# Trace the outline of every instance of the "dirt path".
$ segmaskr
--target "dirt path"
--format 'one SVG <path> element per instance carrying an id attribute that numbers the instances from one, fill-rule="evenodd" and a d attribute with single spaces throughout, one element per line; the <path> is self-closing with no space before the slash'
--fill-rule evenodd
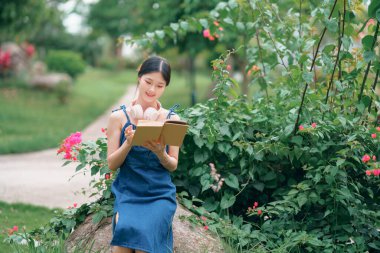
<path id="1" fill-rule="evenodd" d="M 66 208 L 74 203 L 82 204 L 95 199 L 97 197 L 87 198 L 88 194 L 82 195 L 83 190 L 88 191 L 91 178 L 89 174 L 79 174 L 70 179 L 74 175 L 77 164 L 72 164 L 62 167 L 63 160 L 56 155 L 56 148 L 35 152 L 20 154 L 0 155 L 0 200 L 11 203 L 20 202 L 49 207 L 51 208 L 56 207 Z M 106 127 L 108 119 L 112 109 L 119 107 L 120 104 L 125 104 L 133 99 L 135 91 L 135 86 L 128 86 L 126 93 L 115 105 L 110 108 L 90 125 L 82 131 L 83 140 L 96 140 L 96 138 L 104 135 L 101 131 L 101 127 Z"/>

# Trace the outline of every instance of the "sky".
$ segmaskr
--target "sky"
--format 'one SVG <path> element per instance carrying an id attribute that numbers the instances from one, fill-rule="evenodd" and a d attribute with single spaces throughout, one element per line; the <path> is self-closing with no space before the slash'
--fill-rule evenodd
<path id="1" fill-rule="evenodd" d="M 85 32 L 88 30 L 83 23 L 84 21 L 83 17 L 80 15 L 76 13 L 71 13 L 73 10 L 76 4 L 77 0 L 69 0 L 69 1 L 59 6 L 60 7 L 58 8 L 68 14 L 67 15 L 63 22 L 64 26 L 65 26 L 67 31 L 75 34 Z M 99 0 L 80 0 L 81 3 L 82 1 L 85 5 L 83 6 L 88 6 L 89 4 L 97 2 Z"/>

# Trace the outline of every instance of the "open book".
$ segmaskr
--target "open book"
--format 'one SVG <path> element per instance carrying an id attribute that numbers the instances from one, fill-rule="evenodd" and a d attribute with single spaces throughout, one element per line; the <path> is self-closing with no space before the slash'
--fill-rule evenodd
<path id="1" fill-rule="evenodd" d="M 132 145 L 142 145 L 147 141 L 152 140 L 156 141 L 159 140 L 161 134 L 163 136 L 163 140 L 165 145 L 177 146 L 181 146 L 187 130 L 188 125 L 185 121 L 177 120 L 167 120 L 163 122 L 158 121 L 146 120 L 139 120 L 136 128 L 132 142 Z"/>

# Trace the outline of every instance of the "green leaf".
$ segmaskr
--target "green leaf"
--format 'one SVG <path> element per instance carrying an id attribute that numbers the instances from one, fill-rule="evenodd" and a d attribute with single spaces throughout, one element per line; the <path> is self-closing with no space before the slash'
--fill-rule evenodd
<path id="1" fill-rule="evenodd" d="M 62 166 L 62 167 L 67 165 L 68 164 L 72 162 L 71 160 L 67 160 L 69 161 L 65 161 L 65 162 Z"/>
<path id="2" fill-rule="evenodd" d="M 225 178 L 225 183 L 232 188 L 239 189 L 239 184 L 238 179 L 234 174 L 230 173 L 229 172 L 228 177 Z"/>
<path id="3" fill-rule="evenodd" d="M 273 171 L 268 171 L 268 172 L 264 174 L 264 175 L 260 177 L 261 180 L 266 181 L 270 181 L 276 179 L 277 176 L 276 175 Z"/>
<path id="4" fill-rule="evenodd" d="M 377 13 L 379 9 L 380 11 L 380 1 L 372 0 L 368 7 L 368 16 L 370 17 L 374 17 L 376 16 L 377 18 Z"/>
<path id="5" fill-rule="evenodd" d="M 330 20 L 326 20 L 326 26 L 327 30 L 334 33 L 338 31 L 338 23 L 336 19 L 332 19 Z"/>
<path id="6" fill-rule="evenodd" d="M 293 136 L 291 140 L 291 142 L 297 144 L 299 146 L 303 145 L 302 144 L 303 138 L 302 136 Z"/>
<path id="7" fill-rule="evenodd" d="M 204 142 L 204 140 L 197 135 L 194 135 L 193 139 L 195 144 L 200 148 L 203 146 Z"/>
<path id="8" fill-rule="evenodd" d="M 259 181 L 254 181 L 252 185 L 254 188 L 261 192 L 264 190 L 265 184 Z"/>
<path id="9" fill-rule="evenodd" d="M 245 31 L 245 27 L 243 23 L 241 22 L 237 22 L 236 25 L 237 29 L 241 31 Z"/>
<path id="10" fill-rule="evenodd" d="M 93 175 L 97 174 L 100 168 L 99 166 L 95 165 L 92 167 L 91 168 L 91 176 L 93 176 Z"/>
<path id="11" fill-rule="evenodd" d="M 97 214 L 96 212 L 92 218 L 92 222 L 95 224 L 99 223 L 103 218 L 104 217 L 102 212 L 97 212 Z"/>
<path id="12" fill-rule="evenodd" d="M 180 22 L 180 26 L 183 30 L 187 31 L 188 29 L 188 22 L 184 21 L 182 21 Z"/>
<path id="13" fill-rule="evenodd" d="M 362 42 L 363 47 L 366 51 L 370 51 L 372 48 L 373 43 L 374 39 L 374 36 L 368 35 L 367 35 L 362 39 L 361 43 Z"/>
<path id="14" fill-rule="evenodd" d="M 205 199 L 205 202 L 204 200 L 203 206 L 206 210 L 210 212 L 214 211 L 218 208 L 219 204 L 217 201 L 215 201 L 214 197 L 209 198 Z"/>
<path id="15" fill-rule="evenodd" d="M 194 154 L 194 160 L 196 164 L 202 163 L 206 161 L 208 159 L 208 155 L 207 152 L 203 151 L 199 149 L 197 149 Z"/>
<path id="16" fill-rule="evenodd" d="M 182 199 L 182 202 L 184 206 L 188 209 L 191 209 L 192 205 L 192 201 L 187 199 Z"/>
<path id="17" fill-rule="evenodd" d="M 363 53 L 363 57 L 366 63 L 367 62 L 374 60 L 376 57 L 375 53 L 372 51 L 366 51 Z"/>
<path id="18" fill-rule="evenodd" d="M 232 19 L 228 17 L 229 18 L 224 18 L 223 21 L 228 24 L 233 25 L 234 25 L 234 23 Z"/>
<path id="19" fill-rule="evenodd" d="M 303 72 L 302 76 L 303 80 L 307 83 L 312 83 L 313 81 L 313 73 L 309 72 Z"/>
<path id="20" fill-rule="evenodd" d="M 171 23 L 170 26 L 173 30 L 173 31 L 177 32 L 179 28 L 179 24 L 175 23 Z"/>
<path id="21" fill-rule="evenodd" d="M 220 203 L 221 209 L 226 209 L 230 207 L 235 203 L 236 199 L 236 197 L 235 196 L 228 193 L 225 193 L 222 198 Z"/>
<path id="22" fill-rule="evenodd" d="M 199 21 L 202 26 L 206 29 L 209 27 L 208 22 L 208 20 L 206 19 L 200 19 Z"/>
<path id="23" fill-rule="evenodd" d="M 157 34 L 158 38 L 163 39 L 165 36 L 165 34 L 163 30 L 158 30 L 154 32 Z"/>

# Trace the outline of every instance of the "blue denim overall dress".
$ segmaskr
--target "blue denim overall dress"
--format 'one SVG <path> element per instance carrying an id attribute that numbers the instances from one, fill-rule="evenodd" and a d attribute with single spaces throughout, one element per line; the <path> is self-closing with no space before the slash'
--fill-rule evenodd
<path id="1" fill-rule="evenodd" d="M 112 185 L 112 191 L 115 196 L 114 211 L 114 215 L 112 220 L 113 234 L 111 245 L 125 247 L 132 249 L 140 250 L 151 253 L 173 253 L 173 243 L 172 222 L 177 207 L 176 198 L 176 186 L 172 183 L 169 171 L 160 164 L 159 160 L 155 154 L 149 150 L 141 146 L 133 146 L 126 157 L 120 168 L 119 174 Z M 127 118 L 127 122 L 122 129 L 120 139 L 120 147 L 125 140 L 124 133 L 125 128 L 132 125 L 135 130 L 136 126 L 131 123 L 124 104 L 118 110 L 122 109 Z M 174 112 L 174 106 L 169 110 L 168 119 Z M 116 213 L 118 213 L 118 223 L 115 222 Z"/>

